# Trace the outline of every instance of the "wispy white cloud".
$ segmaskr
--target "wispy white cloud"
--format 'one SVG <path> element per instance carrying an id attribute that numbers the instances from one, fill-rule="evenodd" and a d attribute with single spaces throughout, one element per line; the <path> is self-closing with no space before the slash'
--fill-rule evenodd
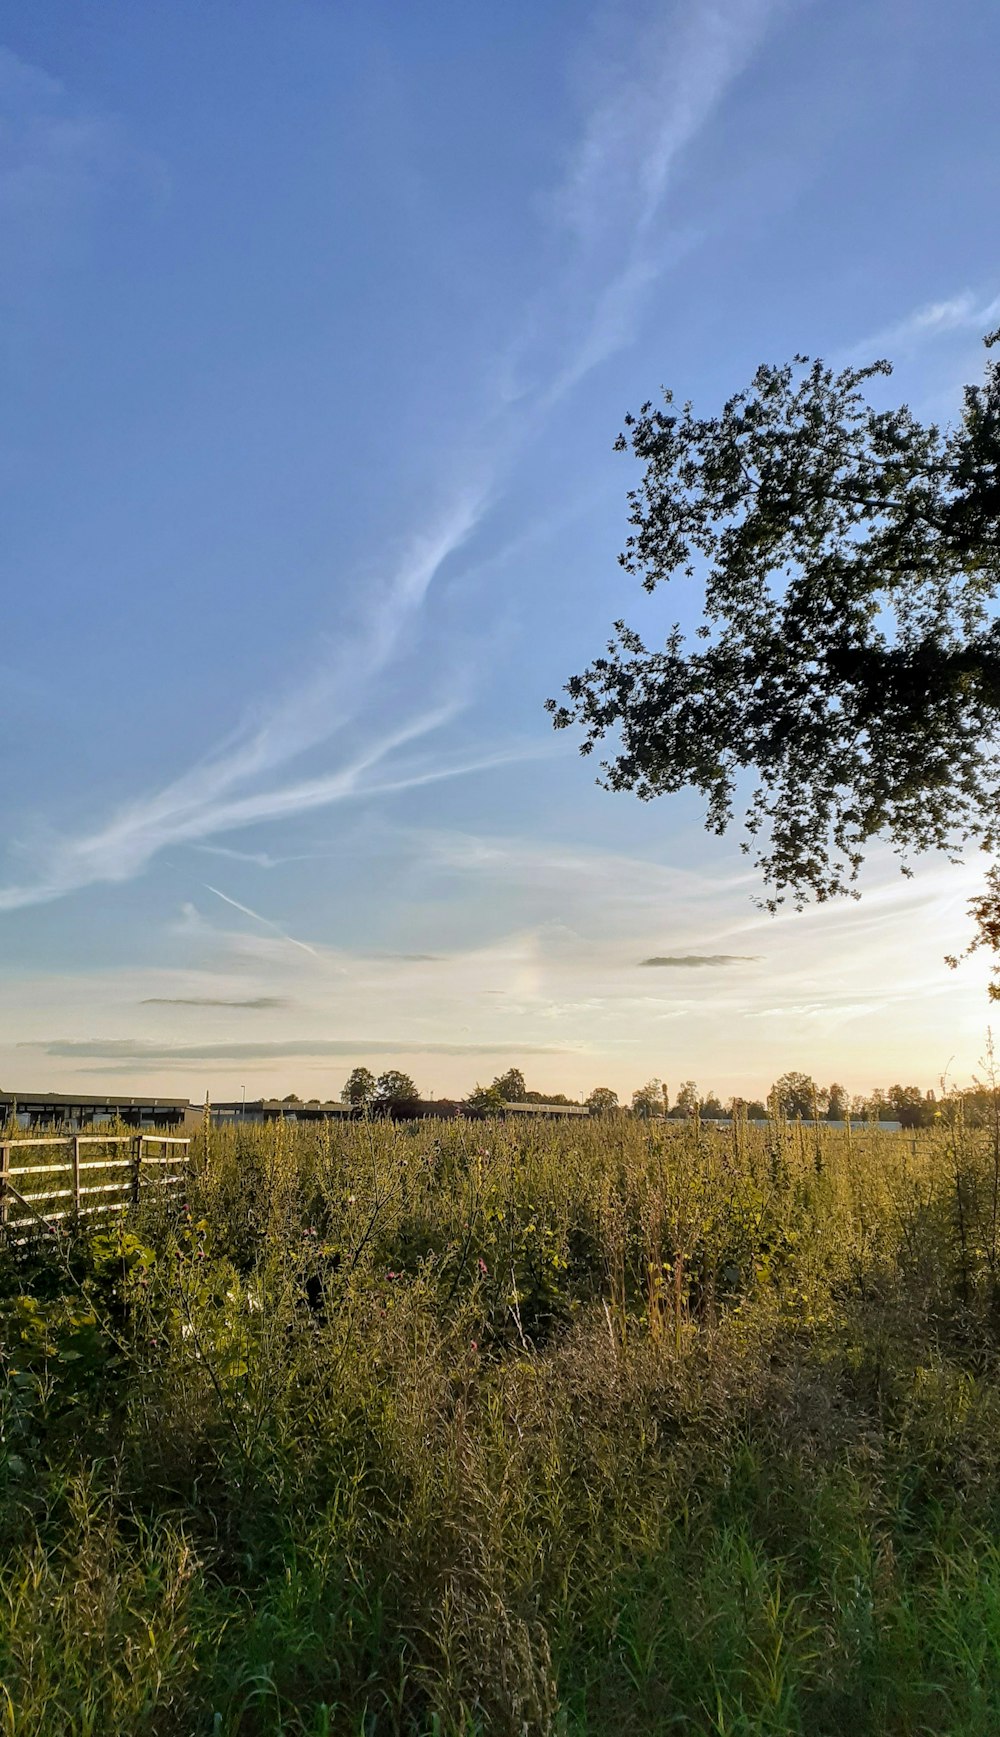
<path id="1" fill-rule="evenodd" d="M 944 299 L 926 304 L 912 311 L 900 320 L 851 345 L 847 355 L 850 360 L 868 360 L 885 355 L 889 357 L 914 350 L 924 344 L 955 333 L 976 333 L 984 336 L 1000 319 L 1000 294 L 986 299 L 966 290 Z"/>
<path id="2" fill-rule="evenodd" d="M 572 348 L 544 397 L 554 403 L 587 373 L 633 339 L 649 291 L 665 269 L 699 241 L 697 232 L 667 231 L 664 222 L 667 195 L 679 164 L 714 118 L 730 90 L 755 57 L 773 25 L 800 0 L 675 0 L 675 4 L 640 8 L 638 19 L 632 6 L 613 12 L 614 50 L 604 41 L 592 51 L 593 69 L 585 81 L 596 93 L 562 182 L 548 202 L 554 219 L 575 238 L 574 278 L 584 272 L 592 286 Z M 609 274 L 605 262 L 617 261 Z"/>
<path id="3" fill-rule="evenodd" d="M 208 883 L 205 884 L 206 889 L 228 905 L 262 925 L 277 935 L 281 939 L 314 957 L 319 957 L 316 948 L 291 936 L 276 923 Z"/>
<path id="4" fill-rule="evenodd" d="M 123 1067 L 148 1090 L 179 1076 L 194 1095 L 232 1096 L 251 1067 L 268 1091 L 335 1096 L 353 1059 L 442 1057 L 415 1070 L 421 1087 L 464 1093 L 478 1073 L 500 1072 L 501 1059 L 553 1055 L 552 1063 L 526 1068 L 538 1088 L 586 1093 L 599 1079 L 626 1093 L 652 1073 L 758 1096 L 789 1066 L 861 1089 L 902 1077 L 932 1085 L 954 1049 L 960 1070 L 970 1070 L 981 1053 L 988 961 L 973 959 L 957 973 L 945 969 L 942 954 L 960 950 L 967 932 L 965 905 L 976 872 L 941 864 L 907 882 L 881 863 L 861 904 L 824 905 L 798 916 L 793 937 L 778 920 L 753 912 L 747 934 L 746 890 L 737 874 L 707 878 L 624 854 L 501 839 L 440 843 L 444 884 L 422 885 L 416 855 L 405 869 L 414 904 L 396 903 L 392 936 L 402 952 L 435 952 L 433 961 L 402 960 L 389 951 L 317 943 L 309 957 L 227 899 L 231 922 L 204 896 L 202 916 L 175 936 L 169 968 L 146 965 L 53 975 L 5 972 L 0 977 L 0 1077 L 69 1089 L 81 1069 Z M 648 969 L 643 959 L 764 955 L 717 969 Z M 227 1004 L 253 1003 L 257 1050 L 248 1051 L 247 1014 Z M 24 1079 L 31 1058 L 47 1057 L 46 1081 Z"/>
<path id="5" fill-rule="evenodd" d="M 94 883 L 126 881 L 142 871 L 164 847 L 195 842 L 260 822 L 277 820 L 363 795 L 389 794 L 519 757 L 518 748 L 411 766 L 375 783 L 375 768 L 391 766 L 398 750 L 420 740 L 455 716 L 459 702 L 453 699 L 372 738 L 332 773 L 261 789 L 246 789 L 348 726 L 378 697 L 376 682 L 392 662 L 443 563 L 463 544 L 487 506 L 485 491 L 463 491 L 437 525 L 411 539 L 386 585 L 370 588 L 367 618 L 344 636 L 313 677 L 256 719 L 244 724 L 220 748 L 154 794 L 128 804 L 100 830 L 82 837 L 54 841 L 34 882 L 0 888 L 0 913 L 47 902 Z"/>
<path id="6" fill-rule="evenodd" d="M 62 841 L 52 850 L 46 872 L 36 882 L 0 888 L 0 913 L 42 904 L 94 884 L 123 882 L 136 876 L 165 847 L 355 799 L 393 794 L 530 757 L 539 750 L 514 747 L 476 756 L 456 757 L 377 781 L 366 777 L 399 747 L 430 732 L 454 714 L 448 706 L 382 737 L 334 774 L 219 802 L 191 798 L 178 802 L 174 785 L 169 802 L 162 795 L 130 805 L 101 831 L 78 839 Z"/>
<path id="7" fill-rule="evenodd" d="M 619 9 L 614 16 L 617 63 L 609 65 L 606 40 L 595 49 L 588 82 L 597 92 L 553 207 L 586 247 L 602 247 L 609 225 L 625 222 L 639 241 L 654 227 L 677 162 L 708 124 L 731 85 L 749 64 L 778 13 L 788 10 L 788 0 L 675 0 L 675 4 L 650 6 Z"/>
<path id="8" fill-rule="evenodd" d="M 167 180 L 162 162 L 133 145 L 116 116 L 95 110 L 46 71 L 0 46 L 0 216 L 5 241 L 0 256 L 0 291 L 15 298 L 32 293 L 39 272 L 46 273 L 64 257 L 79 226 L 101 196 L 125 178 L 134 178 L 149 191 L 159 193 Z"/>
<path id="9" fill-rule="evenodd" d="M 665 12 L 650 8 L 640 28 L 622 31 L 629 47 L 611 78 L 603 76 L 552 210 L 577 239 L 574 273 L 582 283 L 582 318 L 549 387 L 528 398 L 492 440 L 467 442 L 480 459 L 445 511 L 409 539 L 385 583 L 365 586 L 364 612 L 319 659 L 314 676 L 259 715 L 244 722 L 219 748 L 153 794 L 131 801 L 103 827 L 81 838 L 58 839 L 46 849 L 34 880 L 0 888 L 0 912 L 46 902 L 97 882 L 122 882 L 140 873 L 160 851 L 175 844 L 197 844 L 255 823 L 272 822 L 362 795 L 383 796 L 521 756 L 515 749 L 398 769 L 393 756 L 455 715 L 454 702 L 371 738 L 368 746 L 322 776 L 275 784 L 271 775 L 373 711 L 386 697 L 377 684 L 408 642 L 432 584 L 446 561 L 465 545 L 491 503 L 504 460 L 576 380 L 631 337 L 644 295 L 662 268 L 669 243 L 657 223 L 675 163 L 706 125 L 759 45 L 771 20 L 795 0 L 679 0 Z M 547 291 L 556 314 L 564 290 Z M 605 262 L 610 256 L 622 262 L 609 274 Z M 54 84 L 47 97 L 62 100 Z"/>
<path id="10" fill-rule="evenodd" d="M 290 862 L 311 859 L 314 853 L 306 853 L 287 856 L 277 856 L 264 851 L 245 851 L 230 847 L 200 843 L 192 846 L 196 851 L 222 857 L 229 860 L 248 864 L 269 870 Z"/>
<path id="11" fill-rule="evenodd" d="M 16 221 L 37 227 L 46 224 L 95 179 L 113 155 L 116 130 L 111 122 L 72 104 L 61 81 L 0 46 L 0 112 L 4 128 L 4 151 L 0 174 L 0 207 L 9 223 Z"/>

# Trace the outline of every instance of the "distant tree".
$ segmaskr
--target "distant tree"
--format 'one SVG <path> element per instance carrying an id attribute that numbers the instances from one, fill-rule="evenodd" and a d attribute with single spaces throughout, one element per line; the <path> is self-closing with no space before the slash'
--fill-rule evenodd
<path id="1" fill-rule="evenodd" d="M 477 1083 L 465 1101 L 466 1112 L 476 1115 L 497 1115 L 501 1112 L 503 1100 L 495 1082 L 487 1087 Z"/>
<path id="2" fill-rule="evenodd" d="M 992 1087 L 978 1081 L 975 1085 L 953 1094 L 943 1107 L 947 1116 L 960 1108 L 966 1127 L 971 1129 L 996 1128 L 997 1105 Z M 937 1111 L 942 1107 L 934 1103 L 933 1109 Z"/>
<path id="3" fill-rule="evenodd" d="M 389 1070 L 380 1076 L 376 1083 L 374 1108 L 385 1113 L 398 1114 L 416 1106 L 419 1101 L 419 1092 L 415 1083 L 409 1075 L 398 1070 Z"/>
<path id="4" fill-rule="evenodd" d="M 847 1095 L 843 1086 L 834 1082 L 829 1088 L 827 1095 L 827 1119 L 831 1121 L 847 1121 L 849 1111 Z"/>
<path id="5" fill-rule="evenodd" d="M 707 799 L 706 825 L 719 834 L 729 827 L 746 772 L 756 776 L 744 822 L 771 906 L 850 891 L 872 840 L 884 836 L 902 853 L 975 844 L 993 850 L 1000 834 L 1000 615 L 1000 365 L 988 362 L 982 384 L 966 386 L 961 417 L 951 431 L 920 422 L 906 406 L 878 411 L 864 396 L 870 380 L 892 372 L 888 361 L 839 371 L 798 355 L 787 366 L 763 366 L 715 417 L 699 418 L 690 406 L 644 404 L 615 443 L 645 466 L 640 485 L 629 494 L 631 532 L 619 561 L 649 592 L 674 579 L 703 585 L 702 618 L 692 643 L 676 625 L 653 651 L 620 620 L 606 652 L 566 685 L 567 703 L 547 702 L 557 727 L 580 725 L 584 754 L 617 730 L 620 752 L 602 768 L 607 786 L 646 798 L 694 787 Z M 974 914 L 983 945 L 1000 948 L 1000 868 Z"/>
<path id="6" fill-rule="evenodd" d="M 505 1073 L 495 1078 L 493 1085 L 503 1102 L 524 1102 L 527 1097 L 526 1084 L 522 1070 L 515 1068 L 511 1068 Z"/>
<path id="7" fill-rule="evenodd" d="M 933 1122 L 937 1107 L 933 1097 L 929 1099 L 919 1087 L 895 1084 L 890 1087 L 887 1094 L 887 1105 L 893 1119 L 899 1120 L 903 1128 L 919 1128 L 929 1126 Z"/>
<path id="8" fill-rule="evenodd" d="M 374 1102 L 377 1092 L 377 1084 L 374 1074 L 366 1067 L 356 1067 L 349 1076 L 341 1092 L 341 1101 L 357 1109 L 369 1108 Z"/>
<path id="9" fill-rule="evenodd" d="M 662 1116 L 665 1112 L 667 1097 L 666 1086 L 658 1079 L 652 1079 L 632 1093 L 632 1113 L 643 1119 L 649 1119 L 656 1116 Z"/>
<path id="10" fill-rule="evenodd" d="M 874 1088 L 870 1093 L 852 1100 L 852 1107 L 861 1119 L 872 1121 L 895 1119 L 885 1091 L 880 1088 Z"/>
<path id="11" fill-rule="evenodd" d="M 800 1072 L 792 1071 L 780 1077 L 772 1088 L 772 1095 L 776 1096 L 782 1112 L 789 1118 L 813 1119 L 819 1109 L 825 1106 L 826 1097 L 811 1077 Z"/>
<path id="12" fill-rule="evenodd" d="M 708 1119 L 718 1119 L 726 1115 L 721 1101 L 715 1093 L 710 1091 L 700 1102 L 699 1109 L 702 1116 Z"/>
<path id="13" fill-rule="evenodd" d="M 608 1087 L 597 1087 L 592 1090 L 586 1100 L 592 1114 L 600 1116 L 611 1114 L 619 1108 L 618 1094 Z"/>
<path id="14" fill-rule="evenodd" d="M 748 1100 L 745 1107 L 748 1120 L 755 1121 L 762 1121 L 766 1119 L 767 1115 L 767 1110 L 765 1105 L 761 1101 L 755 1100 Z"/>
<path id="15" fill-rule="evenodd" d="M 681 1083 L 678 1089 L 673 1115 L 684 1117 L 693 1117 L 700 1106 L 700 1095 L 696 1083 L 692 1080 L 688 1080 Z"/>
<path id="16" fill-rule="evenodd" d="M 291 1093 L 281 1100 L 283 1104 L 298 1104 L 302 1101 L 296 1093 Z"/>

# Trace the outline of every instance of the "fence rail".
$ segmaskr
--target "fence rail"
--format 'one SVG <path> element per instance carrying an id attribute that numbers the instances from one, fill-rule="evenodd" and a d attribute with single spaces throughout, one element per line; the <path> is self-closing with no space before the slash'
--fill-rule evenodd
<path id="1" fill-rule="evenodd" d="M 142 1133 L 110 1135 L 74 1134 L 63 1136 L 29 1136 L 0 1140 L 0 1235 L 40 1228 L 54 1230 L 58 1221 L 99 1213 L 115 1214 L 138 1204 L 148 1190 L 172 1189 L 187 1180 L 190 1138 Z M 82 1150 L 93 1147 L 128 1149 L 127 1156 L 81 1157 Z M 59 1149 L 61 1156 L 50 1161 L 46 1153 L 40 1162 L 16 1162 L 37 1149 Z M 113 1180 L 86 1181 L 84 1173 L 95 1171 L 127 1173 Z M 55 1202 L 72 1202 L 51 1210 Z"/>

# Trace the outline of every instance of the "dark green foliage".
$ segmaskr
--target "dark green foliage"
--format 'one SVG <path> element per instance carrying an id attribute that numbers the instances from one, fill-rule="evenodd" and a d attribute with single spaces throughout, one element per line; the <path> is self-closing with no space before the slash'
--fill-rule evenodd
<path id="1" fill-rule="evenodd" d="M 590 1110 L 592 1115 L 602 1116 L 611 1114 L 619 1109 L 619 1101 L 617 1093 L 608 1087 L 595 1087 L 586 1099 L 586 1103 Z"/>
<path id="2" fill-rule="evenodd" d="M 780 1077 L 772 1087 L 771 1095 L 784 1115 L 792 1118 L 799 1117 L 806 1119 L 814 1118 L 826 1108 L 829 1095 L 817 1086 L 812 1078 L 799 1071 L 793 1070 Z"/>
<path id="3" fill-rule="evenodd" d="M 1000 367 L 988 364 L 983 385 L 966 387 L 961 423 L 951 432 L 920 423 L 907 408 L 876 411 L 861 390 L 889 364 L 838 372 L 800 356 L 788 367 L 765 366 L 713 419 L 646 403 L 617 442 L 645 465 L 642 483 L 629 495 L 633 530 L 620 561 L 649 591 L 676 577 L 703 588 L 701 644 L 693 648 L 675 626 L 661 650 L 651 650 L 621 621 L 605 655 L 567 684 L 568 703 L 548 702 L 557 727 L 582 726 L 584 752 L 617 730 L 621 752 L 603 767 L 608 787 L 650 797 L 691 786 L 707 797 L 707 825 L 721 834 L 731 822 L 740 774 L 754 772 L 758 781 L 744 819 L 773 907 L 784 899 L 826 898 L 850 889 L 871 839 L 884 835 L 901 852 L 996 842 L 999 787 L 1000 631 L 994 612 L 1000 577 Z"/>
<path id="4" fill-rule="evenodd" d="M 633 1115 L 644 1120 L 662 1116 L 666 1113 L 668 1105 L 668 1089 L 660 1079 L 653 1079 L 633 1092 L 631 1104 Z"/>
<path id="5" fill-rule="evenodd" d="M 377 1095 L 377 1083 L 374 1074 L 366 1067 L 356 1067 L 349 1075 L 341 1092 L 341 1101 L 357 1109 L 365 1110 L 371 1107 Z"/>
<path id="6" fill-rule="evenodd" d="M 494 1086 L 503 1102 L 524 1102 L 528 1095 L 523 1072 L 517 1068 L 512 1068 L 494 1080 Z"/>
<path id="7" fill-rule="evenodd" d="M 407 1074 L 399 1070 L 388 1070 L 379 1077 L 376 1083 L 372 1107 L 377 1111 L 402 1114 L 416 1106 L 419 1101 L 419 1091 L 413 1079 Z"/>
<path id="8" fill-rule="evenodd" d="M 491 1086 L 484 1086 L 477 1082 L 465 1101 L 465 1108 L 468 1113 L 475 1116 L 496 1115 L 501 1112 L 503 1101 L 498 1082 L 494 1081 Z"/>

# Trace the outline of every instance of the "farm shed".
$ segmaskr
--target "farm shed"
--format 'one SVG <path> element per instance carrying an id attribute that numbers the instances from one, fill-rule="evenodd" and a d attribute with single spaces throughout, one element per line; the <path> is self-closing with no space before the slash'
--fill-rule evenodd
<path id="1" fill-rule="evenodd" d="M 272 1100 L 243 1101 L 212 1103 L 209 1107 L 212 1123 L 217 1126 L 243 1122 L 266 1123 L 278 1121 L 307 1122 L 349 1120 L 357 1114 L 353 1107 L 337 1101 L 311 1102 Z"/>
<path id="2" fill-rule="evenodd" d="M 0 1121 L 15 1120 L 25 1131 L 44 1128 L 59 1132 L 71 1132 L 95 1127 L 117 1120 L 132 1128 L 175 1132 L 189 1121 L 189 1101 L 148 1097 L 94 1096 L 70 1094 L 0 1091 Z"/>
<path id="3" fill-rule="evenodd" d="M 580 1105 L 526 1101 L 510 1102 L 504 1101 L 501 1106 L 503 1116 L 515 1119 L 558 1119 L 572 1117 L 586 1117 L 590 1114 L 588 1106 Z"/>

